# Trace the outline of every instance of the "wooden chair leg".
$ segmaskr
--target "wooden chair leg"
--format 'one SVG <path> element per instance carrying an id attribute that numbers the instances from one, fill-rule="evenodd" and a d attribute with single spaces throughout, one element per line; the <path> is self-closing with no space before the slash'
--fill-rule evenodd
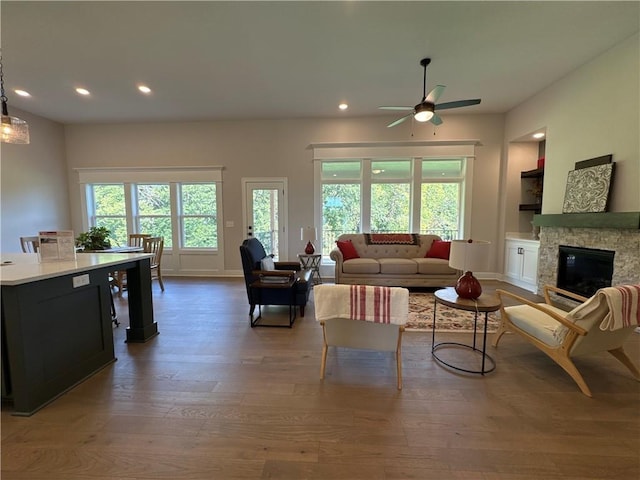
<path id="1" fill-rule="evenodd" d="M 398 340 L 396 352 L 397 376 L 397 389 L 402 390 L 403 383 L 402 374 L 402 358 L 401 349 L 402 335 L 404 331 L 404 326 L 399 327 Z"/>
<path id="2" fill-rule="evenodd" d="M 324 380 L 325 374 L 326 362 L 328 347 L 325 343 L 323 346 L 322 352 L 321 365 L 320 378 Z"/>
<path id="3" fill-rule="evenodd" d="M 612 355 L 630 370 L 630 371 L 637 380 L 640 381 L 640 371 L 633 363 L 622 347 L 621 347 L 608 351 Z"/>
<path id="4" fill-rule="evenodd" d="M 493 347 L 497 347 L 500 340 L 504 334 L 505 333 L 509 330 L 507 326 L 508 319 L 507 321 L 505 315 L 505 313 L 501 313 L 501 321 L 499 326 L 498 329 L 494 335 L 493 339 L 492 344 Z"/>
<path id="5" fill-rule="evenodd" d="M 164 284 L 162 281 L 162 272 L 160 271 L 160 267 L 158 267 L 158 282 L 160 285 L 160 291 L 161 289 L 164 293 Z"/>
<path id="6" fill-rule="evenodd" d="M 576 383 L 579 387 L 583 394 L 589 397 L 592 397 L 592 393 L 581 375 L 576 367 L 570 358 L 564 357 L 560 357 L 558 358 L 550 357 L 567 372 Z"/>
<path id="7" fill-rule="evenodd" d="M 325 373 L 326 362 L 328 346 L 326 340 L 325 326 L 325 322 L 321 320 L 320 324 L 321 323 L 323 331 L 323 347 L 322 351 L 321 364 L 320 379 L 324 379 Z"/>

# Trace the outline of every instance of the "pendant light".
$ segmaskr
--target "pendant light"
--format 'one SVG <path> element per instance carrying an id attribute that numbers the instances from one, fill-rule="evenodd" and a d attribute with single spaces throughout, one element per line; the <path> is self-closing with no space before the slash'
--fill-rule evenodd
<path id="1" fill-rule="evenodd" d="M 1 143 L 29 144 L 29 128 L 26 122 L 16 117 L 10 116 L 8 113 L 7 103 L 8 99 L 5 94 L 4 87 L 4 82 L 2 66 L 2 58 L 0 55 L 0 85 L 2 106 L 1 129 Z"/>

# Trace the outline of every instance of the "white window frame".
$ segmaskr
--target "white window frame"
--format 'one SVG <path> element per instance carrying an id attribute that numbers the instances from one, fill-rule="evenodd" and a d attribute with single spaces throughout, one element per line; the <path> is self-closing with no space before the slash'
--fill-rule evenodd
<path id="1" fill-rule="evenodd" d="M 420 195 L 422 183 L 436 182 L 436 179 L 422 179 L 421 161 L 432 159 L 464 159 L 464 169 L 461 180 L 450 176 L 441 180 L 447 183 L 460 182 L 459 238 L 465 238 L 470 235 L 471 221 L 473 165 L 475 157 L 475 147 L 481 144 L 478 140 L 461 140 L 456 141 L 392 142 L 354 143 L 345 144 L 337 143 L 312 144 L 314 165 L 314 216 L 316 229 L 322 229 L 322 187 L 323 183 L 322 176 L 322 163 L 328 161 L 361 161 L 362 168 L 361 189 L 362 229 L 367 232 L 370 228 L 371 162 L 377 160 L 394 159 L 404 160 L 408 158 L 413 160 L 412 168 L 411 195 L 412 202 L 411 209 L 410 230 L 418 230 L 420 220 Z"/>
<path id="2" fill-rule="evenodd" d="M 172 229 L 172 240 L 173 246 L 167 253 L 171 255 L 171 251 L 178 253 L 217 253 L 223 244 L 222 173 L 223 167 L 219 166 L 211 167 L 163 167 L 99 168 L 84 168 L 76 169 L 80 186 L 83 231 L 87 231 L 95 220 L 92 216 L 93 204 L 91 185 L 96 184 L 123 184 L 125 191 L 125 200 L 127 216 L 127 231 L 132 232 L 139 232 L 139 215 L 137 211 L 136 184 L 168 184 L 170 188 Z M 217 226 L 218 240 L 218 248 L 199 248 L 182 246 L 182 236 L 178 205 L 178 185 L 183 183 L 216 183 Z"/>

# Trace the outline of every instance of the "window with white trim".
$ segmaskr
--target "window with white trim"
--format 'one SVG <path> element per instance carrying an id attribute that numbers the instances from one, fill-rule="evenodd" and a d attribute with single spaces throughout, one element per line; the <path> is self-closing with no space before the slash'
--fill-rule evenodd
<path id="1" fill-rule="evenodd" d="M 384 232 L 429 233 L 438 235 L 444 239 L 462 238 L 470 224 L 464 213 L 470 214 L 471 182 L 474 141 L 464 141 L 448 145 L 437 142 L 432 143 L 391 145 L 387 144 L 350 144 L 346 145 L 328 144 L 314 146 L 314 159 L 316 163 L 316 208 L 315 213 L 316 225 L 321 226 L 322 252 L 327 258 L 337 238 L 342 233 L 370 232 Z"/>
<path id="2" fill-rule="evenodd" d="M 116 245 L 126 245 L 128 233 L 146 233 L 156 236 L 163 236 L 165 249 L 196 250 L 217 250 L 219 246 L 221 191 L 221 168 L 210 169 L 194 167 L 183 169 L 169 167 L 154 169 L 79 169 L 83 205 L 86 209 L 82 227 L 86 229 L 92 226 L 106 226 L 112 233 L 111 237 Z"/>

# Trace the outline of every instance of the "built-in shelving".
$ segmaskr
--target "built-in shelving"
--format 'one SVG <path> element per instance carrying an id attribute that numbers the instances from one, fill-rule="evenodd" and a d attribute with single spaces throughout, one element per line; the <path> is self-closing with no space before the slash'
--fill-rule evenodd
<path id="1" fill-rule="evenodd" d="M 522 203 L 518 206 L 520 211 L 532 211 L 535 213 L 541 213 L 541 209 L 542 189 L 544 173 L 544 168 L 537 168 L 535 169 L 521 172 L 521 179 L 523 179 L 522 186 L 523 190 L 529 193 L 529 197 L 537 201 L 533 203 Z M 539 193 L 532 193 L 531 190 L 535 190 Z"/>

